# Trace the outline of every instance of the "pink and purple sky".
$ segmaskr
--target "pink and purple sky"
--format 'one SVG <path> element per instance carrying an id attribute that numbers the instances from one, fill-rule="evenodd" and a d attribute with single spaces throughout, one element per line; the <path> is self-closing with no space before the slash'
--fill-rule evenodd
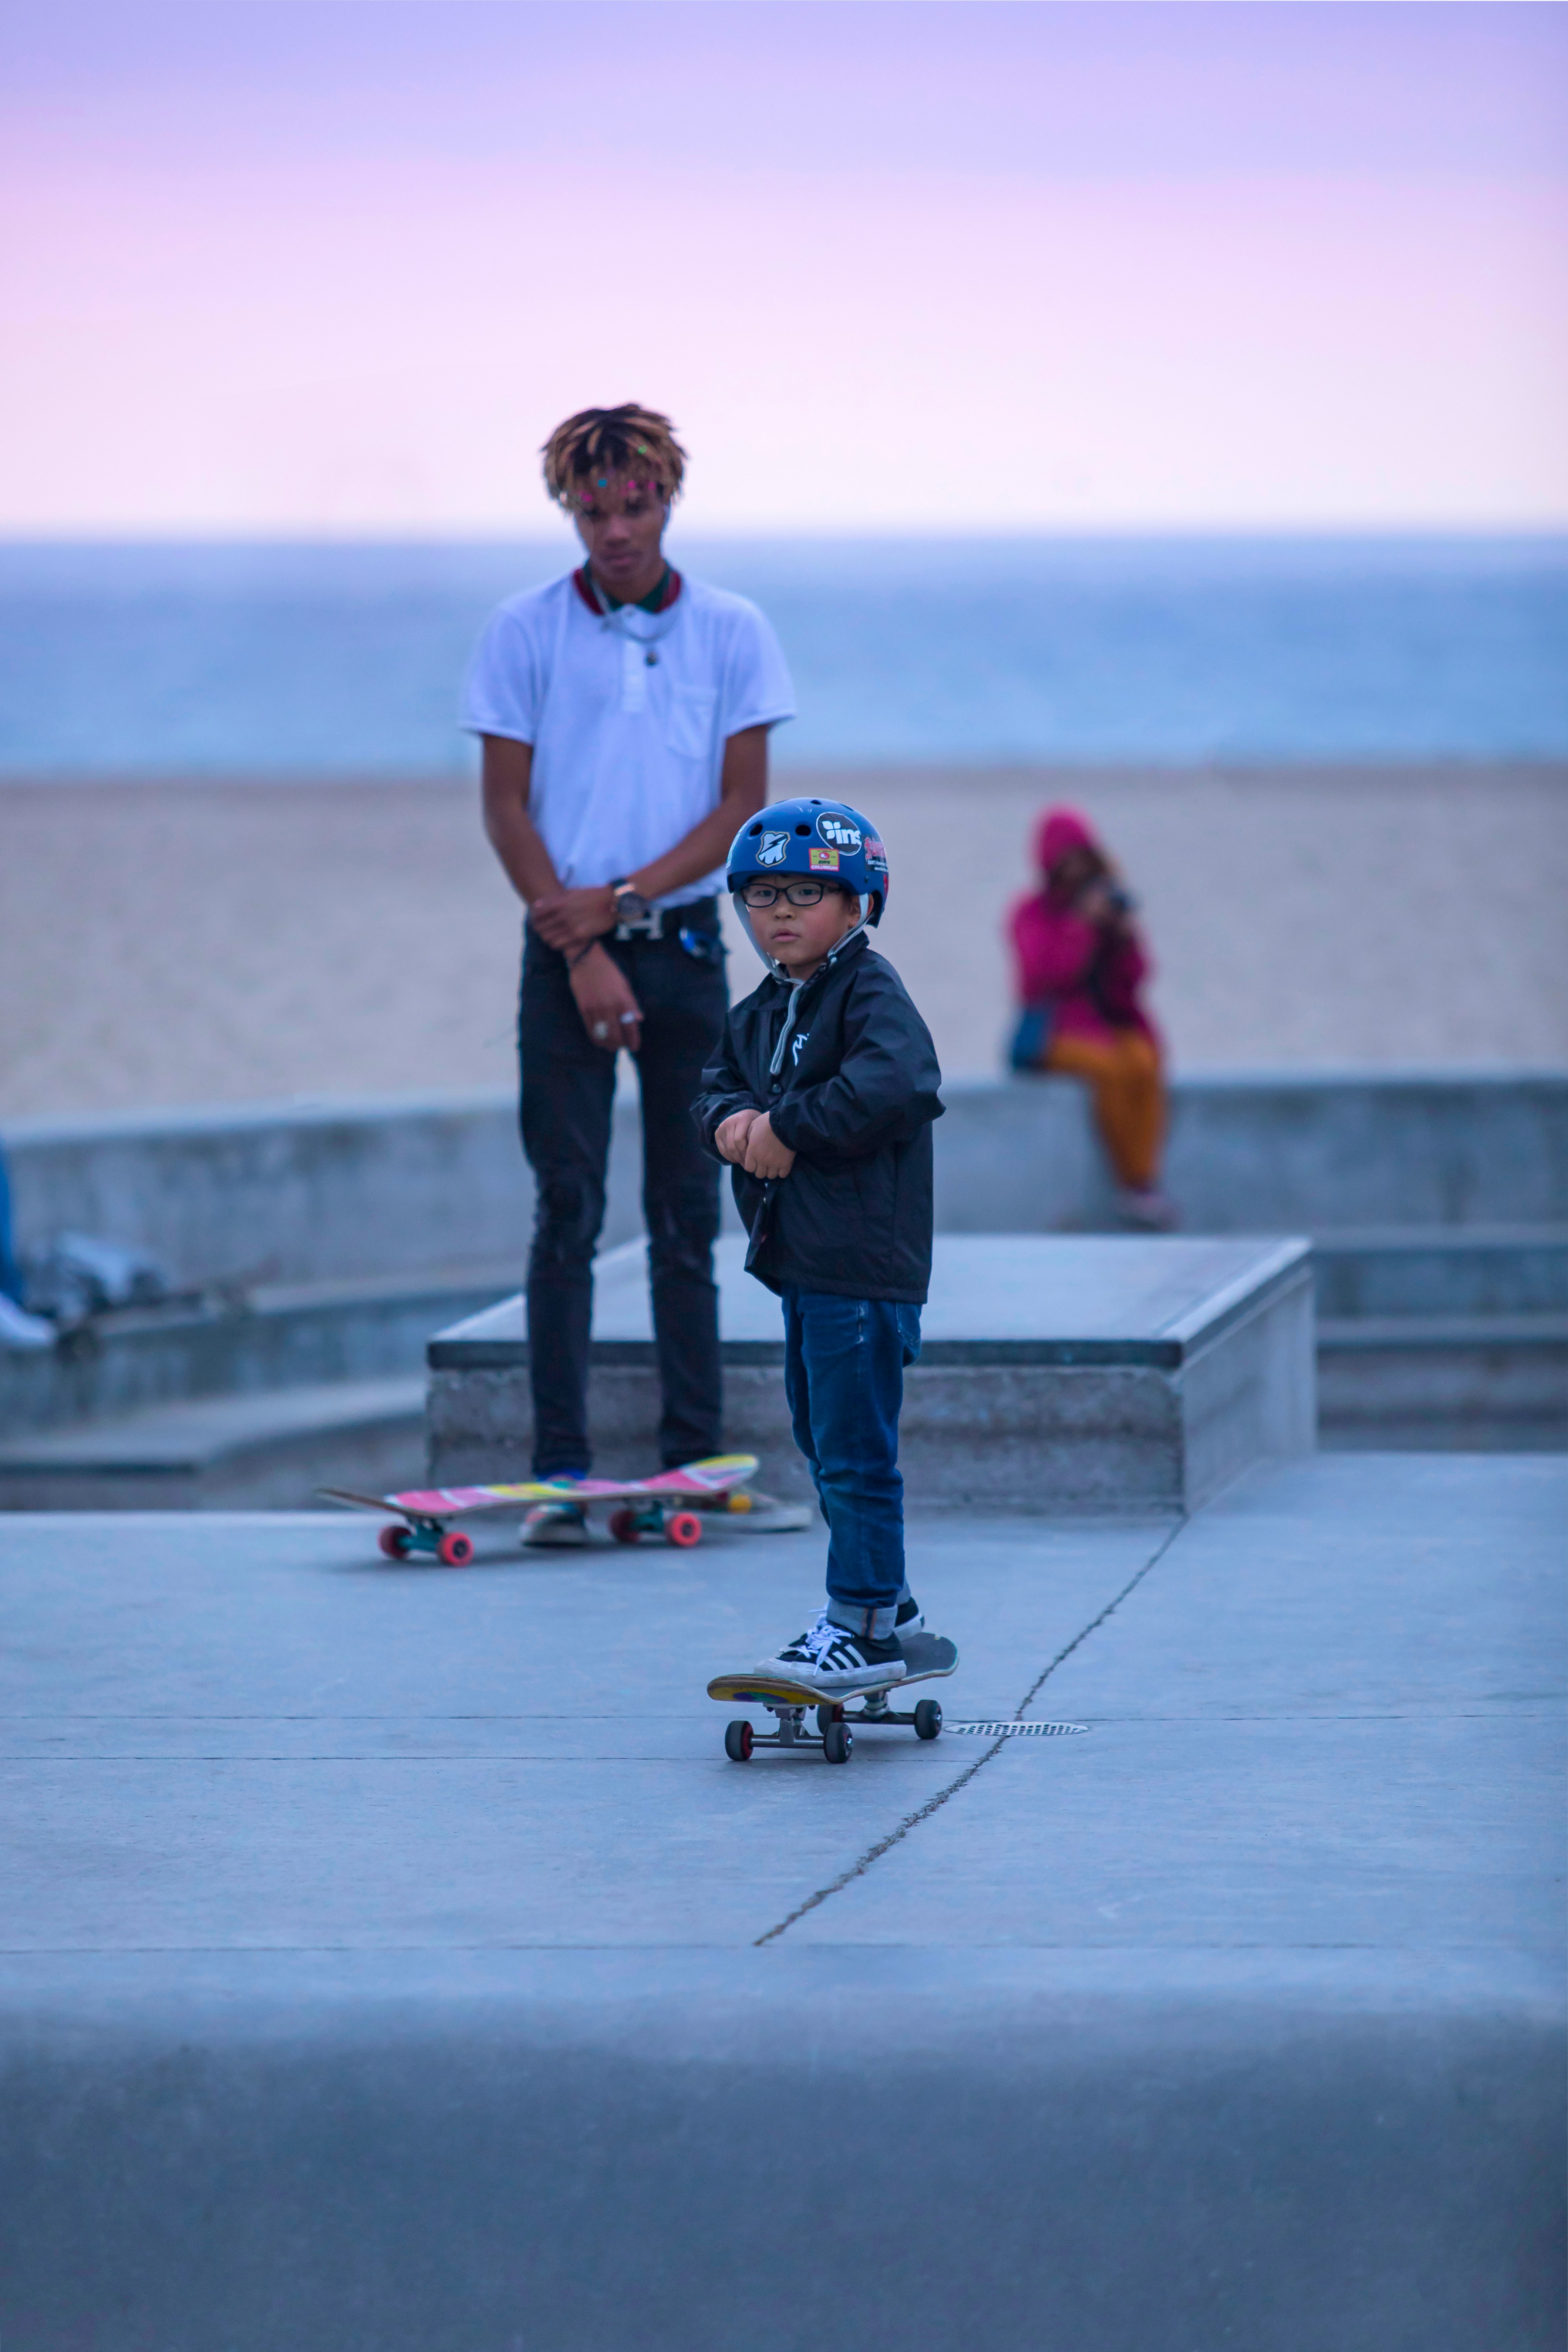
<path id="1" fill-rule="evenodd" d="M 540 535 L 550 529 L 534 453 L 552 423 L 577 405 L 635 396 L 671 410 L 694 458 L 686 520 L 706 531 L 1560 528 L 1568 523 L 1568 11 L 1557 5 L 1033 4 L 1033 0 L 229 0 L 216 5 L 15 0 L 0 29 L 0 534 Z"/>

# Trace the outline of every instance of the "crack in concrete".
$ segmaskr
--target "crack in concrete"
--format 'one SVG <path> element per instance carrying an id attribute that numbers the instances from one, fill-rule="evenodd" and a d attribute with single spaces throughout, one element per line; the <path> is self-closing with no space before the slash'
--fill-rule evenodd
<path id="1" fill-rule="evenodd" d="M 878 1861 L 963 1789 L 1009 1742 L 1007 1734 L 1002 1734 L 951 1782 L 868 1849 L 856 1862 L 833 1880 L 809 1895 L 784 1918 L 754 1939 L 753 1948 L 766 1946 L 778 1938 L 803 1917 L 868 1873 Z M 1109 1603 L 1045 1666 L 1016 1707 L 1012 1721 L 1020 1722 L 1048 1678 L 1113 1614 L 1165 1555 L 1186 1522 L 1179 1521 L 1172 1527 L 1148 1559 Z"/>

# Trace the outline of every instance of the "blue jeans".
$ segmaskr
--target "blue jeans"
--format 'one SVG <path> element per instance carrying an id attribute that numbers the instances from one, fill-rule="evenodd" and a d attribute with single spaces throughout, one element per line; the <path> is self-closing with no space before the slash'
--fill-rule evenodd
<path id="1" fill-rule="evenodd" d="M 807 1462 L 830 1532 L 826 1580 L 830 1617 L 849 1630 L 884 1638 L 891 1633 L 899 1598 L 905 1588 L 902 1477 L 897 1463 L 903 1369 L 919 1359 L 921 1310 L 912 1305 L 789 1289 L 784 1290 L 785 1385 L 796 1444 Z"/>

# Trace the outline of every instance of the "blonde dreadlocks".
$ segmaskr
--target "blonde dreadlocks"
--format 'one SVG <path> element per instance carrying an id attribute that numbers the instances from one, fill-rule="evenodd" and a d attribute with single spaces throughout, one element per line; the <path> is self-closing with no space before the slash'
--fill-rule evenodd
<path id="1" fill-rule="evenodd" d="M 552 498 L 569 509 L 591 493 L 595 479 L 615 473 L 646 472 L 669 503 L 680 493 L 686 457 L 668 416 L 630 402 L 613 408 L 592 408 L 577 413 L 557 427 L 542 448 L 543 478 Z"/>

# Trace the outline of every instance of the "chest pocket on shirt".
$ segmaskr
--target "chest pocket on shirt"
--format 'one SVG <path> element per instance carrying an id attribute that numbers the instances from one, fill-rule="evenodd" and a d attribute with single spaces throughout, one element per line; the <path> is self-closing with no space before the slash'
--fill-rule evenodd
<path id="1" fill-rule="evenodd" d="M 669 749 L 678 755 L 695 759 L 709 756 L 717 704 L 715 690 L 676 686 L 671 694 L 667 726 L 667 739 Z"/>

